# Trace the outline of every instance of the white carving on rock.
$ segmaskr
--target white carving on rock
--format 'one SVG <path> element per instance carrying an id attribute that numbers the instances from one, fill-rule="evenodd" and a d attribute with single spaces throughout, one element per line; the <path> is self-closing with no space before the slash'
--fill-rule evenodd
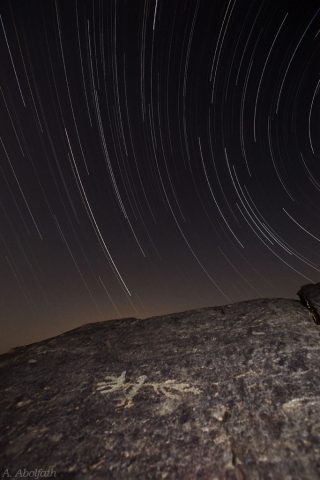
<path id="1" fill-rule="evenodd" d="M 104 381 L 96 383 L 96 390 L 104 395 L 118 391 L 122 392 L 124 396 L 123 400 L 117 405 L 119 406 L 132 407 L 134 398 L 142 388 L 152 388 L 155 393 L 164 395 L 167 398 L 174 399 L 178 399 L 181 394 L 185 393 L 189 393 L 197 395 L 200 393 L 200 389 L 192 386 L 188 383 L 178 383 L 176 380 L 170 379 L 160 382 L 147 382 L 147 375 L 142 375 L 137 378 L 136 382 L 126 382 L 126 371 L 123 371 L 119 376 L 115 375 L 108 375 L 104 377 Z"/>

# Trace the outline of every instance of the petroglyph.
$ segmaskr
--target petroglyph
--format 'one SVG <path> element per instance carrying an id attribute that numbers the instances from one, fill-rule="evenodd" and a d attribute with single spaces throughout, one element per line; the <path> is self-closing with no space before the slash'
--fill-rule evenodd
<path id="1" fill-rule="evenodd" d="M 104 377 L 105 381 L 99 382 L 96 385 L 96 390 L 103 394 L 103 395 L 119 391 L 123 394 L 123 398 L 117 406 L 132 407 L 134 398 L 142 388 L 152 388 L 155 394 L 161 394 L 170 399 L 179 399 L 179 396 L 184 393 L 190 393 L 196 395 L 200 394 L 201 390 L 199 388 L 191 386 L 187 383 L 177 383 L 177 381 L 173 379 L 169 379 L 161 382 L 147 382 L 147 375 L 140 375 L 135 382 L 126 382 L 126 371 L 123 371 L 119 376 L 115 375 L 108 375 Z"/>
<path id="2" fill-rule="evenodd" d="M 282 407 L 285 411 L 290 411 L 301 408 L 302 406 L 319 404 L 320 402 L 320 397 L 318 396 L 313 396 L 311 397 L 307 397 L 295 398 L 283 404 Z"/>

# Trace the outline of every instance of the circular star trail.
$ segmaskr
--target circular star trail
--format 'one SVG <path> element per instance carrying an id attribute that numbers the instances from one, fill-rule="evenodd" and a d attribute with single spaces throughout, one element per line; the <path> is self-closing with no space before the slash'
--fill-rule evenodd
<path id="1" fill-rule="evenodd" d="M 301 284 L 320 280 L 320 168 L 319 163 L 320 9 L 316 2 L 215 0 L 168 1 L 38 0 L 2 1 L 0 9 L 0 290 L 0 313 L 4 337 L 1 350 L 58 333 L 85 323 L 128 316 L 142 317 L 263 297 L 293 296 Z"/>

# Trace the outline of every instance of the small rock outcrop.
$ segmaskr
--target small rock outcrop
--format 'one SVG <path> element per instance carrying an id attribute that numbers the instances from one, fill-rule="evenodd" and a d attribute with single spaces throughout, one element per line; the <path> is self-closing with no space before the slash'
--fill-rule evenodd
<path id="1" fill-rule="evenodd" d="M 304 305 L 309 309 L 312 314 L 315 323 L 320 325 L 320 283 L 315 284 L 308 284 L 304 286 L 298 291 L 297 295 L 299 296 L 302 303 Z"/>
<path id="2" fill-rule="evenodd" d="M 1 392 L 0 399 L 1 432 L 0 441 L 0 474 L 16 475 L 18 470 L 30 472 L 42 469 L 47 478 L 90 480 L 103 479 L 232 479 L 236 480 L 285 479 L 307 480 L 320 478 L 320 329 L 311 319 L 307 310 L 298 300 L 282 299 L 262 299 L 219 307 L 207 308 L 143 320 L 131 318 L 87 325 L 53 338 L 17 349 L 0 357 Z"/>

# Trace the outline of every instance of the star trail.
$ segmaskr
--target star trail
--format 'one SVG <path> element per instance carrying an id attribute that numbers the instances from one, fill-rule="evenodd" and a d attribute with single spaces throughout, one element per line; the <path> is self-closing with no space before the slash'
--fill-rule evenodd
<path id="1" fill-rule="evenodd" d="M 1 350 L 35 341 L 90 322 L 130 316 L 143 317 L 261 297 L 292 297 L 303 283 L 320 281 L 320 167 L 319 163 L 320 9 L 316 2 L 226 0 L 138 0 L 134 1 L 100 0 L 2 0 L 0 10 L 0 284 Z"/>

